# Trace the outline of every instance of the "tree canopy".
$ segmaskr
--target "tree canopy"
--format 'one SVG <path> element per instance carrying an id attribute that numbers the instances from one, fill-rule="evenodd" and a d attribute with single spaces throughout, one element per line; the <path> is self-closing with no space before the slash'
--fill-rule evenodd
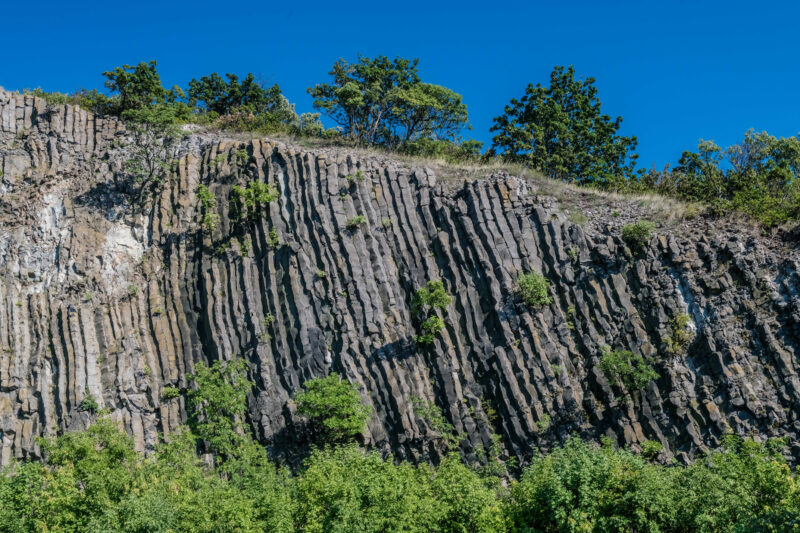
<path id="1" fill-rule="evenodd" d="M 574 68 L 558 66 L 551 73 L 549 86 L 529 85 L 520 99 L 514 99 L 506 106 L 503 114 L 495 118 L 491 131 L 496 133 L 493 139 L 493 149 L 509 160 L 517 161 L 537 169 L 552 178 L 572 182 L 613 186 L 622 182 L 634 173 L 636 137 L 624 137 L 617 134 L 622 122 L 621 116 L 612 120 L 609 115 L 603 114 L 594 78 L 576 79 Z"/>
<path id="2" fill-rule="evenodd" d="M 352 441 L 364 431 L 370 410 L 363 402 L 360 394 L 353 384 L 343 379 L 335 372 L 326 377 L 309 380 L 303 386 L 305 390 L 299 393 L 296 398 L 299 413 L 307 417 L 311 424 L 312 437 L 317 438 L 320 444 L 342 443 Z"/>
<path id="3" fill-rule="evenodd" d="M 467 110 L 460 95 L 445 87 L 421 82 L 417 71 L 418 59 L 411 60 L 398 57 L 392 60 L 384 56 L 373 58 L 360 56 L 354 64 L 340 58 L 330 72 L 331 82 L 318 84 L 307 90 L 314 99 L 314 107 L 327 115 L 341 127 L 344 135 L 363 143 L 396 146 L 408 141 L 426 137 L 453 141 L 467 122 Z"/>

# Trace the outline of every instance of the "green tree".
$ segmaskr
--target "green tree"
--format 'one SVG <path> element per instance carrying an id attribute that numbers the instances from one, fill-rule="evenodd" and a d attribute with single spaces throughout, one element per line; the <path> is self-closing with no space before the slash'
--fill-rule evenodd
<path id="1" fill-rule="evenodd" d="M 393 96 L 393 113 L 400 128 L 400 142 L 408 142 L 417 138 L 455 139 L 468 120 L 466 105 L 462 103 L 462 96 L 445 87 L 421 82 L 406 88 L 399 88 Z"/>
<path id="2" fill-rule="evenodd" d="M 110 71 L 103 72 L 103 76 L 107 78 L 104 86 L 110 91 L 117 94 L 113 103 L 117 114 L 121 114 L 127 111 L 141 109 L 167 102 L 167 92 L 162 85 L 160 77 L 156 69 L 157 61 L 149 61 L 133 66 L 125 64 Z"/>
<path id="3" fill-rule="evenodd" d="M 390 531 L 425 532 L 436 531 L 444 510 L 431 484 L 427 466 L 414 466 L 406 462 L 395 464 L 391 459 L 383 460 L 378 452 L 365 452 L 354 446 L 341 446 L 322 451 L 314 450 L 306 463 L 306 467 L 297 485 L 298 508 L 296 530 L 311 533 L 385 532 Z"/>
<path id="4" fill-rule="evenodd" d="M 392 146 L 423 137 L 432 137 L 451 140 L 467 122 L 467 110 L 460 96 L 447 88 L 421 82 L 417 70 L 418 60 L 398 58 L 391 60 L 384 56 L 373 58 L 359 56 L 358 61 L 353 64 L 341 59 L 334 64 L 329 74 L 333 77 L 330 83 L 317 84 L 307 90 L 314 99 L 314 107 L 327 115 L 343 128 L 343 134 L 361 143 Z"/>
<path id="5" fill-rule="evenodd" d="M 208 444 L 208 450 L 225 460 L 235 458 L 249 438 L 249 434 L 244 425 L 244 418 L 247 408 L 247 396 L 252 386 L 246 375 L 248 365 L 245 359 L 235 359 L 224 362 L 216 361 L 210 367 L 201 362 L 195 366 L 195 372 L 187 377 L 195 383 L 195 388 L 189 390 L 188 395 L 191 417 L 190 425 L 197 436 Z"/>
<path id="6" fill-rule="evenodd" d="M 555 449 L 549 456 L 535 456 L 518 483 L 512 486 L 509 515 L 517 531 L 546 531 L 570 533 L 640 531 L 644 532 L 691 531 L 675 529 L 676 517 L 676 502 L 680 493 L 679 470 L 650 465 L 642 458 L 626 450 L 616 450 L 611 447 L 598 448 L 571 437 L 563 446 Z"/>
<path id="7" fill-rule="evenodd" d="M 257 81 L 254 75 L 250 73 L 240 82 L 238 76 L 230 73 L 226 74 L 224 79 L 216 73 L 197 79 L 192 79 L 189 83 L 187 94 L 191 102 L 198 104 L 203 111 L 210 112 L 220 115 L 228 115 L 234 113 L 250 113 L 256 115 L 266 115 L 276 123 L 293 121 L 296 117 L 292 107 L 286 105 L 286 100 L 277 84 L 268 87 Z"/>
<path id="8" fill-rule="evenodd" d="M 328 377 L 311 379 L 303 384 L 304 390 L 297 394 L 296 401 L 299 413 L 309 418 L 312 437 L 317 439 L 320 444 L 332 444 L 348 442 L 353 440 L 364 432 L 366 423 L 370 413 L 369 407 L 364 404 L 360 394 L 356 387 L 348 381 L 343 379 L 336 373 L 331 373 Z"/>
<path id="9" fill-rule="evenodd" d="M 433 481 L 433 488 L 444 508 L 444 516 L 440 519 L 437 531 L 444 533 L 500 533 L 508 530 L 508 522 L 503 504 L 495 491 L 488 487 L 478 474 L 464 465 L 457 454 L 449 454 L 436 469 Z"/>
<path id="10" fill-rule="evenodd" d="M 637 144 L 636 137 L 625 137 L 617 134 L 622 122 L 621 116 L 613 120 L 602 112 L 593 78 L 575 79 L 574 67 L 557 66 L 552 70 L 549 87 L 528 85 L 522 99 L 514 99 L 506 106 L 503 114 L 495 118 L 491 131 L 496 133 L 493 139 L 493 149 L 508 159 L 528 165 L 555 179 L 584 184 L 595 184 L 607 187 L 621 187 L 627 178 L 632 176 L 637 156 L 633 153 Z"/>

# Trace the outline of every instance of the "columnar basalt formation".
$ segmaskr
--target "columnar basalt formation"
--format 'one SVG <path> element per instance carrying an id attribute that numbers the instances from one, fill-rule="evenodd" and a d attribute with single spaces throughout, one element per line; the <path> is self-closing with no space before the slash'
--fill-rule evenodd
<path id="1" fill-rule="evenodd" d="M 404 458 L 434 458 L 441 453 L 441 439 L 413 409 L 415 398 L 435 403 L 464 438 L 461 451 L 469 455 L 499 434 L 505 453 L 525 458 L 574 434 L 636 447 L 648 439 L 663 443 L 664 456 L 687 460 L 728 434 L 788 437 L 793 460 L 800 460 L 800 422 L 798 253 L 791 245 L 770 241 L 741 226 L 700 219 L 663 224 L 642 251 L 633 254 L 619 236 L 621 224 L 648 216 L 647 205 L 572 191 L 574 205 L 540 194 L 538 182 L 500 173 L 470 180 L 369 152 L 328 148 L 306 149 L 269 140 L 238 140 L 211 133 L 186 133 L 170 157 L 168 175 L 158 193 L 142 198 L 127 171 L 132 139 L 122 123 L 69 106 L 49 107 L 41 99 L 0 91 L 0 401 L 0 463 L 39 455 L 35 437 L 84 428 L 97 416 L 82 403 L 91 398 L 134 437 L 138 448 L 145 451 L 186 421 L 184 397 L 162 399 L 164 387 L 190 387 L 187 377 L 197 362 L 246 357 L 255 386 L 249 400 L 250 424 L 275 457 L 287 457 L 306 439 L 292 399 L 305 380 L 335 371 L 358 385 L 373 410 L 365 441 Z M 454 298 L 443 317 L 447 326 L 431 346 L 415 345 L 418 328 L 409 305 L 416 289 L 439 278 Z M 660 376 L 639 392 L 609 381 L 598 365 L 603 346 L 630 350 L 648 360 Z M 231 215 L 232 188 L 256 181 L 276 185 L 278 200 L 258 206 L 253 216 Z M 517 277 L 532 270 L 548 278 L 553 303 L 529 309 L 517 297 Z M 211 232 L 200 224 L 204 213 L 196 194 L 201 183 L 213 193 L 219 222 Z M 669 349 L 675 317 L 686 314 L 693 339 L 685 349 Z M 589 204 L 588 222 L 576 225 L 565 211 Z M 616 203 L 620 217 L 602 204 Z M 347 224 L 360 214 L 366 222 Z"/>

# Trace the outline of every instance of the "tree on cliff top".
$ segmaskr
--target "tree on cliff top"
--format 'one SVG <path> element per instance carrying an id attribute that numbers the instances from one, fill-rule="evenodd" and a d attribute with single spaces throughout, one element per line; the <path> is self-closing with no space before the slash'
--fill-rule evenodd
<path id="1" fill-rule="evenodd" d="M 621 117 L 614 118 L 602 113 L 594 78 L 576 79 L 574 69 L 556 66 L 551 74 L 549 87 L 528 85 L 522 99 L 514 99 L 505 107 L 504 114 L 495 118 L 491 131 L 497 133 L 493 139 L 493 149 L 509 159 L 536 168 L 552 178 L 566 181 L 615 187 L 633 174 L 636 156 L 633 152 L 637 144 L 636 138 L 616 135 L 622 121 Z"/>
<path id="2" fill-rule="evenodd" d="M 309 94 L 314 98 L 314 107 L 325 113 L 341 126 L 344 134 L 360 142 L 388 146 L 396 146 L 404 142 L 422 138 L 453 139 L 467 122 L 467 111 L 460 95 L 445 87 L 421 82 L 417 71 L 418 59 L 410 60 L 399 57 L 391 60 L 384 56 L 373 58 L 359 56 L 358 61 L 353 64 L 341 59 L 334 64 L 329 74 L 333 77 L 331 83 L 322 83 L 308 89 Z"/>

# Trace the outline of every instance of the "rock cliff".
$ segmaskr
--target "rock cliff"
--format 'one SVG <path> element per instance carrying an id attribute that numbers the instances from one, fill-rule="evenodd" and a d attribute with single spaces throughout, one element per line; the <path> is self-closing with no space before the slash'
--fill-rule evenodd
<path id="1" fill-rule="evenodd" d="M 187 132 L 175 146 L 156 146 L 168 155 L 164 182 L 147 196 L 129 174 L 136 139 L 118 120 L 12 93 L 0 92 L 0 391 L 0 463 L 39 454 L 34 437 L 87 427 L 94 415 L 82 402 L 93 399 L 135 437 L 137 448 L 146 450 L 186 420 L 184 397 L 163 399 L 164 387 L 187 387 L 186 376 L 198 361 L 245 357 L 255 386 L 249 400 L 250 423 L 259 439 L 279 458 L 305 441 L 292 399 L 305 380 L 335 371 L 357 384 L 373 410 L 365 440 L 404 459 L 434 458 L 442 451 L 436 433 L 413 409 L 414 398 L 434 402 L 465 439 L 461 449 L 469 455 L 498 433 L 506 454 L 525 458 L 574 434 L 636 447 L 650 439 L 663 443 L 663 458 L 689 459 L 727 434 L 788 437 L 794 462 L 800 459 L 800 306 L 797 249 L 790 243 L 767 239 L 741 223 L 665 215 L 657 200 L 630 199 L 559 187 L 557 199 L 543 191 L 556 186 L 543 180 L 431 166 L 364 151 L 301 147 L 270 140 L 226 138 L 219 133 Z M 417 347 L 410 305 L 415 289 L 440 278 L 454 299 L 444 316 L 446 327 L 431 347 Z M 650 362 L 660 376 L 639 392 L 609 381 L 598 365 L 603 346 L 630 350 Z M 237 217 L 229 208 L 234 184 L 274 183 L 279 195 L 250 218 Z M 517 276 L 532 270 L 548 278 L 553 304 L 528 309 L 517 297 Z M 643 250 L 633 253 L 620 238 L 621 225 L 645 217 L 662 222 Z M 203 209 L 196 193 L 202 183 L 216 198 L 213 208 Z M 220 218 L 211 233 L 200 225 L 206 212 Z M 687 334 L 688 346 L 674 341 L 678 333 Z M 689 315 L 679 332 L 676 317 Z"/>

